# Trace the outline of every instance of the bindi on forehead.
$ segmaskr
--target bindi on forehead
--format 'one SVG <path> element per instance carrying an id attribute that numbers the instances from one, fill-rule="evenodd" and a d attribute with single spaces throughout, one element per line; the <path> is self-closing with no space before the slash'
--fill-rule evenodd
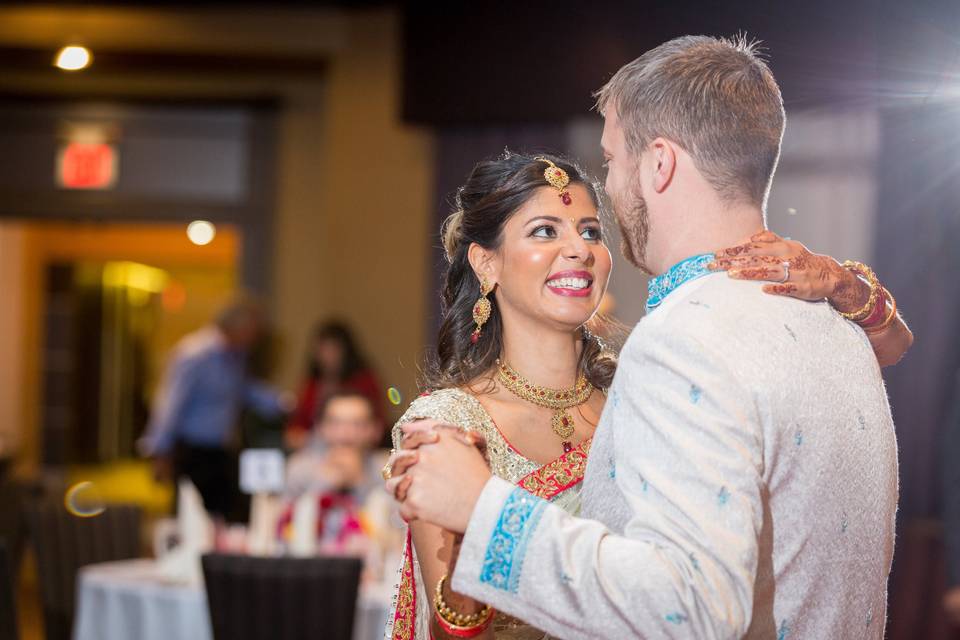
<path id="1" fill-rule="evenodd" d="M 523 219 L 528 220 L 537 216 L 551 217 L 558 221 L 565 221 L 571 218 L 580 221 L 587 217 L 596 217 L 597 210 L 585 186 L 578 183 L 570 184 L 573 199 L 571 205 L 565 205 L 557 197 L 557 193 L 552 189 L 544 187 L 520 210 Z"/>

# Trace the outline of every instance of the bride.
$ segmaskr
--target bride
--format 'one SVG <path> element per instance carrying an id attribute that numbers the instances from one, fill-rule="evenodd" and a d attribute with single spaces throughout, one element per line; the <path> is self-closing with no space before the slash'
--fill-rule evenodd
<path id="1" fill-rule="evenodd" d="M 479 162 L 457 195 L 458 209 L 444 222 L 443 241 L 449 263 L 443 294 L 444 312 L 437 342 L 437 358 L 425 369 L 425 387 L 430 390 L 412 403 L 392 431 L 396 452 L 384 470 L 385 479 L 398 474 L 415 459 L 416 451 L 400 451 L 401 425 L 424 418 L 458 425 L 484 447 L 491 472 L 576 514 L 579 507 L 579 493 L 591 442 L 617 362 L 614 346 L 606 342 L 604 323 L 595 317 L 611 273 L 611 256 L 603 237 L 598 190 L 575 164 L 560 158 L 508 153 L 497 160 Z M 464 637 L 520 640 L 546 637 L 543 632 L 451 591 L 447 578 L 457 557 L 457 541 L 453 535 L 423 521 L 410 522 L 397 590 L 385 637 L 392 640 Z M 715 268 L 728 270 L 731 277 L 762 280 L 775 275 L 763 268 L 765 255 L 805 265 L 804 269 L 791 269 L 790 286 L 770 284 L 766 292 L 812 300 L 828 299 L 840 312 L 860 308 L 869 295 L 869 286 L 830 257 L 812 254 L 802 245 L 765 232 L 746 245 L 717 253 Z M 910 346 L 910 332 L 898 317 L 885 329 L 868 334 L 881 365 L 894 364 Z M 395 488 L 401 499 L 406 487 Z"/>

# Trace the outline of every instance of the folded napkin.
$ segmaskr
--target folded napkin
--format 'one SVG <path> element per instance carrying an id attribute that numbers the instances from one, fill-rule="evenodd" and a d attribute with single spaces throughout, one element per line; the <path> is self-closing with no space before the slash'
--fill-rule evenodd
<path id="1" fill-rule="evenodd" d="M 187 479 L 181 479 L 178 484 L 178 500 L 177 521 L 180 543 L 168 553 L 158 560 L 160 574 L 167 580 L 180 583 L 202 583 L 202 568 L 200 562 L 200 556 L 214 549 L 215 526 L 203 506 L 202 499 L 194 484 Z"/>

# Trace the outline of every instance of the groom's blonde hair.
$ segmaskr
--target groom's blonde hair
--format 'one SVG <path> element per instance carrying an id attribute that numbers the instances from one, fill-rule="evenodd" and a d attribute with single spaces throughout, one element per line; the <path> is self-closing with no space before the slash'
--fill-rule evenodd
<path id="1" fill-rule="evenodd" d="M 638 154 L 657 136 L 676 142 L 690 154 L 699 170 L 726 201 L 745 201 L 765 208 L 770 183 L 778 161 L 785 120 L 785 114 L 780 90 L 768 66 L 757 53 L 757 42 L 749 42 L 743 37 L 728 39 L 703 36 L 684 36 L 669 41 L 649 51 L 620 69 L 596 94 L 598 110 L 604 114 L 609 107 L 616 109 L 630 153 Z"/>

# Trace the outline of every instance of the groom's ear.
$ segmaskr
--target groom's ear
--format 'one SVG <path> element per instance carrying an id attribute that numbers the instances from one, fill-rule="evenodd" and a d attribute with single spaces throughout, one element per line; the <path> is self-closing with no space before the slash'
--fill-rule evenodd
<path id="1" fill-rule="evenodd" d="M 653 188 L 657 193 L 661 193 L 670 185 L 676 169 L 677 157 L 675 148 L 671 142 L 663 138 L 658 137 L 651 142 L 649 146 L 650 168 Z"/>
<path id="2" fill-rule="evenodd" d="M 499 274 L 497 266 L 496 253 L 483 247 L 476 243 L 471 243 L 467 252 L 467 258 L 473 270 L 478 277 L 482 275 L 489 281 L 491 285 L 496 284 Z"/>

